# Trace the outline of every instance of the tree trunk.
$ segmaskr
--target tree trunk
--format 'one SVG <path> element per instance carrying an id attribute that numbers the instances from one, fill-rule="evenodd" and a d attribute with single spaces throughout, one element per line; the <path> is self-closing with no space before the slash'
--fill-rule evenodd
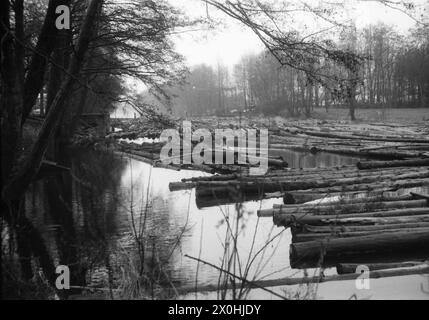
<path id="1" fill-rule="evenodd" d="M 43 86 L 46 67 L 51 53 L 55 46 L 55 41 L 51 40 L 56 38 L 58 30 L 55 25 L 56 15 L 55 11 L 58 6 L 63 5 L 70 6 L 70 0 L 50 0 L 45 18 L 40 35 L 33 54 L 31 60 L 24 86 L 24 106 L 22 116 L 23 123 L 31 111 L 40 92 Z"/>
<path id="2" fill-rule="evenodd" d="M 90 41 L 91 30 L 95 24 L 97 10 L 103 0 L 92 0 L 89 5 L 81 28 L 76 47 L 71 59 L 67 74 L 54 100 L 46 117 L 36 141 L 32 148 L 29 155 L 25 159 L 22 165 L 18 165 L 16 169 L 16 174 L 3 188 L 3 199 L 8 202 L 13 199 L 19 199 L 24 193 L 26 189 L 36 175 L 48 145 L 52 138 L 58 125 L 61 117 L 65 111 L 63 107 L 64 103 L 70 95 L 75 80 L 78 76 Z"/>

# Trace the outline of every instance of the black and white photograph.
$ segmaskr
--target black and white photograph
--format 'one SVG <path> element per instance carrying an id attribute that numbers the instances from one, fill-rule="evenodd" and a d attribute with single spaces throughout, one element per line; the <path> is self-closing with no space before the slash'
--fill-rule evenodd
<path id="1" fill-rule="evenodd" d="M 1 208 L 1 300 L 126 300 L 167 303 L 154 309 L 155 314 L 172 319 L 228 316 L 239 319 L 267 316 L 269 302 L 283 311 L 282 300 L 429 300 L 429 0 L 0 0 Z"/>

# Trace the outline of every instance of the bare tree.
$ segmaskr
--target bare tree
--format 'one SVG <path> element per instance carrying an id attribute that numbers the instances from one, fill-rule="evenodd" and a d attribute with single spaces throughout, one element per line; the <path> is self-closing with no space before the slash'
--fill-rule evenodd
<path id="1" fill-rule="evenodd" d="M 216 8 L 250 28 L 259 38 L 268 50 L 279 62 L 283 66 L 287 66 L 302 72 L 306 75 L 307 81 L 311 86 L 315 83 L 319 83 L 332 92 L 333 97 L 348 101 L 350 108 L 350 116 L 353 121 L 356 117 L 354 112 L 357 88 L 359 81 L 360 70 L 367 56 L 349 48 L 343 49 L 338 48 L 332 40 L 322 36 L 325 32 L 335 30 L 339 31 L 350 28 L 350 24 L 341 14 L 344 3 L 340 1 L 320 4 L 313 4 L 307 1 L 279 1 L 241 0 L 231 1 L 203 0 L 208 4 Z M 292 27 L 294 16 L 302 17 L 304 15 L 319 20 L 327 27 L 315 32 L 299 32 Z M 399 10 L 418 21 L 412 12 L 415 8 L 412 4 L 400 1 L 381 1 L 376 1 L 395 10 Z M 334 64 L 345 69 L 345 73 L 332 73 L 330 68 L 326 69 L 324 66 Z"/>

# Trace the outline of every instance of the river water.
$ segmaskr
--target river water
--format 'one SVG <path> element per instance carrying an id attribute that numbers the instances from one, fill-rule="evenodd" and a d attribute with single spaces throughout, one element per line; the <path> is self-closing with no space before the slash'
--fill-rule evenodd
<path id="1" fill-rule="evenodd" d="M 195 190 L 169 192 L 169 183 L 207 174 L 202 172 L 185 170 L 177 171 L 161 168 L 153 168 L 150 164 L 100 151 L 76 150 L 65 156 L 64 162 L 72 169 L 68 172 L 54 174 L 34 184 L 26 199 L 26 211 L 42 234 L 56 263 L 70 265 L 72 285 L 105 288 L 112 286 L 117 287 L 130 279 L 130 275 L 143 269 L 166 286 L 178 288 L 218 284 L 220 272 L 212 266 L 194 260 L 186 256 L 193 257 L 251 279 L 272 279 L 290 276 L 304 276 L 304 271 L 290 269 L 289 261 L 289 246 L 291 239 L 290 231 L 275 227 L 271 218 L 257 218 L 256 210 L 270 208 L 276 203 L 282 203 L 282 198 L 247 202 L 240 205 L 223 205 L 199 209 L 196 204 Z M 323 167 L 355 164 L 359 159 L 329 154 L 307 154 L 289 152 L 282 154 L 290 167 L 299 168 Z M 277 292 L 299 298 L 308 298 L 313 291 L 296 286 L 285 292 L 282 288 L 276 288 Z M 276 298 L 271 293 L 254 289 L 248 298 Z M 339 294 L 337 289 L 328 290 L 324 297 L 341 296 L 346 300 L 353 292 L 345 289 L 343 294 Z M 218 298 L 217 293 L 205 294 L 199 293 L 198 298 Z M 180 297 L 194 299 L 196 294 L 188 294 Z M 144 264 L 138 261 L 144 255 Z M 234 256 L 232 248 L 237 248 Z"/>

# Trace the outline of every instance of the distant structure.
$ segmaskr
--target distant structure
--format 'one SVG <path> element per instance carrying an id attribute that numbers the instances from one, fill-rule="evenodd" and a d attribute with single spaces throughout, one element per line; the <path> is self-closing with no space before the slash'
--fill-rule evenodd
<path id="1" fill-rule="evenodd" d="M 140 115 L 134 108 L 129 105 L 124 105 L 126 104 L 122 105 L 118 105 L 112 112 L 111 111 L 110 118 L 135 118 L 140 117 Z"/>

